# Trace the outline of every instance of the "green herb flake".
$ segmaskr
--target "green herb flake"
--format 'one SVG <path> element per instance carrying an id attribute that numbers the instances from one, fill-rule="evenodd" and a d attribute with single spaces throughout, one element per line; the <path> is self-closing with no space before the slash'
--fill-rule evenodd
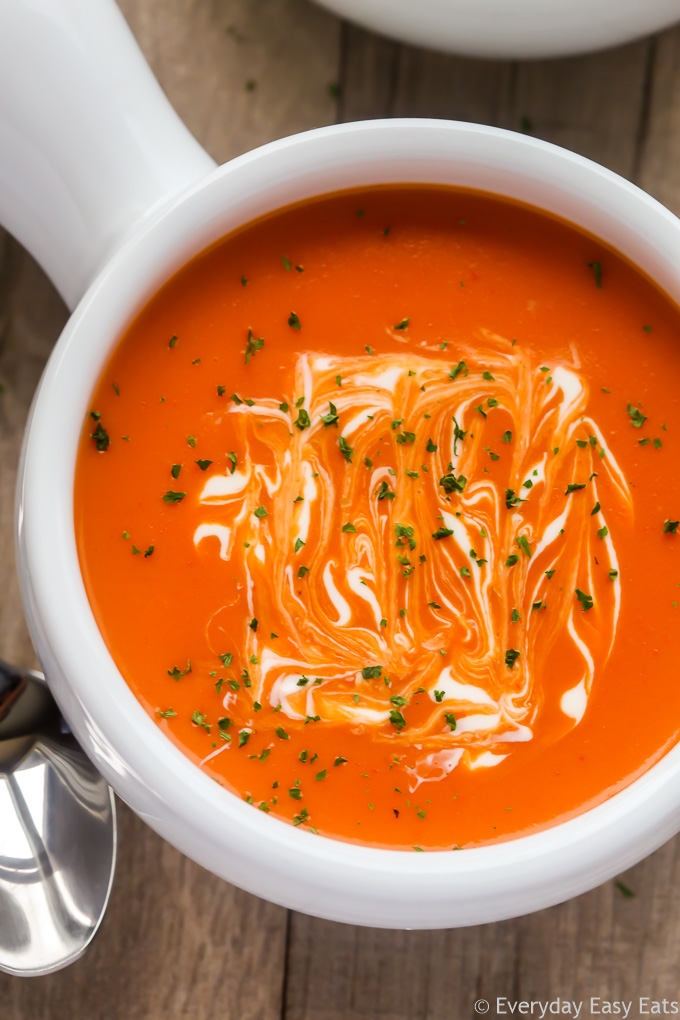
<path id="1" fill-rule="evenodd" d="M 288 319 L 288 325 L 292 328 L 299 330 L 301 330 L 301 325 L 300 320 L 298 316 L 295 312 L 291 312 Z"/>
<path id="2" fill-rule="evenodd" d="M 267 510 L 262 506 L 258 506 L 253 512 L 255 517 L 259 518 L 263 518 L 267 516 Z"/>
<path id="3" fill-rule="evenodd" d="M 348 443 L 344 436 L 341 435 L 338 439 L 338 445 L 343 456 L 347 461 L 351 463 L 353 451 L 353 449 Z"/>
<path id="4" fill-rule="evenodd" d="M 627 411 L 631 419 L 631 423 L 635 428 L 639 428 L 643 425 L 647 418 L 641 411 L 632 404 L 628 402 L 627 407 Z"/>
<path id="5" fill-rule="evenodd" d="M 593 608 L 594 604 L 593 598 L 579 589 L 575 589 L 575 593 L 578 601 L 581 604 L 583 613 Z"/>
<path id="6" fill-rule="evenodd" d="M 174 666 L 172 670 L 167 670 L 167 675 L 171 677 L 173 680 L 178 681 L 187 675 L 192 672 L 191 661 L 188 658 L 187 662 L 187 666 L 184 670 L 180 670 L 179 666 Z"/>
<path id="7" fill-rule="evenodd" d="M 532 555 L 528 540 L 525 535 L 521 535 L 516 538 L 517 544 L 527 557 L 531 558 Z"/>
<path id="8" fill-rule="evenodd" d="M 518 650 L 510 648 L 511 649 L 506 650 L 504 659 L 506 667 L 510 670 L 513 669 L 515 664 L 520 657 L 520 653 Z"/>
<path id="9" fill-rule="evenodd" d="M 179 492 L 168 490 L 162 497 L 163 501 L 167 504 L 173 504 L 181 502 L 185 498 L 186 494 L 185 492 Z"/>
<path id="10" fill-rule="evenodd" d="M 588 263 L 588 267 L 592 269 L 596 286 L 599 288 L 602 288 L 602 265 L 601 261 L 594 261 Z"/>
<path id="11" fill-rule="evenodd" d="M 372 679 L 381 677 L 383 667 L 379 665 L 376 666 L 371 666 L 363 667 L 361 671 L 361 675 L 363 679 Z"/>
<path id="12" fill-rule="evenodd" d="M 410 322 L 410 317 L 407 317 L 394 326 L 394 330 L 406 330 Z"/>

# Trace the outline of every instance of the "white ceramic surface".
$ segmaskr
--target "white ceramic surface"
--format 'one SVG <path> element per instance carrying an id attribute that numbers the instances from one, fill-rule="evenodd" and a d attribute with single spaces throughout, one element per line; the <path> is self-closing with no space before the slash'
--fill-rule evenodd
<path id="1" fill-rule="evenodd" d="M 106 163 L 110 208 L 101 211 L 94 196 L 89 244 L 78 249 L 94 270 L 104 251 L 116 249 L 89 287 L 56 345 L 33 405 L 21 467 L 17 506 L 17 544 L 21 584 L 31 633 L 55 697 L 81 743 L 116 791 L 159 833 L 205 867 L 248 890 L 287 906 L 334 919 L 377 926 L 446 927 L 496 920 L 547 906 L 595 886 L 646 855 L 680 829 L 680 746 L 629 787 L 592 811 L 541 833 L 499 845 L 461 852 L 419 853 L 378 850 L 326 839 L 278 821 L 226 793 L 178 751 L 139 706 L 109 655 L 90 610 L 79 569 L 73 527 L 73 482 L 77 443 L 94 384 L 118 336 L 155 289 L 189 257 L 229 230 L 285 203 L 344 187 L 407 180 L 472 186 L 530 201 L 589 229 L 630 257 L 680 301 L 680 223 L 664 208 L 624 180 L 585 159 L 526 136 L 475 125 L 435 121 L 366 122 L 321 129 L 269 144 L 195 180 L 201 155 L 174 123 L 157 90 L 140 87 L 131 104 L 119 93 L 122 115 L 114 126 L 120 146 L 137 146 L 141 179 L 149 182 L 149 210 L 139 210 L 139 194 L 123 160 Z M 102 164 L 90 133 L 50 131 L 25 103 L 19 125 L 13 97 L 0 89 L 0 133 L 12 117 L 31 146 L 0 146 L 0 181 L 13 180 L 17 213 L 11 223 L 18 237 L 35 250 L 71 301 L 88 274 L 84 262 L 75 278 L 60 263 L 60 252 L 73 241 L 59 232 L 79 208 L 78 190 Z M 108 0 L 13 0 L 13 17 L 59 12 L 72 37 L 85 4 L 108 20 L 115 17 Z M 154 144 L 138 145 L 141 127 L 157 118 L 171 126 L 179 169 L 163 202 Z M 30 38 L 20 52 L 6 51 L 10 77 L 21 63 L 38 98 L 53 76 L 59 36 L 36 59 Z M 70 208 L 36 196 L 30 155 L 59 170 L 55 177 L 73 197 Z M 99 86 L 97 61 L 79 70 L 87 75 L 59 116 L 81 124 L 81 100 Z M 138 50 L 120 28 L 115 58 L 123 68 L 140 61 Z M 103 45 L 94 17 L 89 19 L 83 48 Z M 7 5 L 0 7 L 0 41 L 7 24 Z M 23 152 L 23 178 L 13 168 Z M 175 192 L 183 173 L 187 186 Z"/>
<path id="2" fill-rule="evenodd" d="M 324 6 L 365 27 L 407 43 L 468 56 L 515 59 L 565 56 L 618 45 L 666 27 L 680 19 L 680 0 L 562 0 L 317 0 Z"/>

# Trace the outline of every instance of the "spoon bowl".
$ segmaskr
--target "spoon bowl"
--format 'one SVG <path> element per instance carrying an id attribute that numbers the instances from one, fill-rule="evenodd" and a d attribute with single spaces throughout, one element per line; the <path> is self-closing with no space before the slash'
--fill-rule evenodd
<path id="1" fill-rule="evenodd" d="M 116 855 L 116 819 L 113 793 L 89 761 L 67 729 L 40 673 L 17 670 L 0 661 L 0 970 L 11 974 L 29 976 L 51 973 L 73 962 L 86 950 L 97 930 L 107 906 L 113 878 Z"/>

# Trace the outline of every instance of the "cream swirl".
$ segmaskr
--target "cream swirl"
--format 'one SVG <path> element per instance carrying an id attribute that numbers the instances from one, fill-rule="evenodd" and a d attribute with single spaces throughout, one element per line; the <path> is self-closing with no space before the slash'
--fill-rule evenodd
<path id="1" fill-rule="evenodd" d="M 374 740 L 408 742 L 423 751 L 417 781 L 440 777 L 461 761 L 471 766 L 495 765 L 531 736 L 540 710 L 559 712 L 565 731 L 582 718 L 595 677 L 612 650 L 620 608 L 621 588 L 613 532 L 630 524 L 632 505 L 628 486 L 597 425 L 588 414 L 589 389 L 576 364 L 541 365 L 503 338 L 484 333 L 475 343 L 457 350 L 455 360 L 407 353 L 342 357 L 308 353 L 297 358 L 291 394 L 231 404 L 221 423 L 237 456 L 237 466 L 208 478 L 200 498 L 207 514 L 194 536 L 196 546 L 216 537 L 215 551 L 245 582 L 241 629 L 233 632 L 233 652 L 248 672 L 253 703 L 270 703 L 292 720 L 361 726 Z"/>

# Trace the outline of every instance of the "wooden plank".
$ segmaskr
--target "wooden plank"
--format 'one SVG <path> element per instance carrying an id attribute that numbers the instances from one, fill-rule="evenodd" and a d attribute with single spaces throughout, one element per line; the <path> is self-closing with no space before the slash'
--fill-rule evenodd
<path id="1" fill-rule="evenodd" d="M 635 177 L 636 181 L 675 213 L 680 215 L 680 27 L 664 33 L 657 39 L 653 72 L 650 76 L 648 103 L 642 135 L 637 171 Z"/>
<path id="2" fill-rule="evenodd" d="M 627 177 L 634 172 L 646 86 L 654 51 L 654 43 L 644 40 L 608 52 L 555 61 L 540 61 L 516 65 L 513 87 L 507 95 L 499 120 L 500 125 L 516 130 L 529 129 L 539 137 L 582 154 Z"/>
<path id="3" fill-rule="evenodd" d="M 287 912 L 237 890 L 194 865 L 161 840 L 125 807 L 119 804 L 121 840 L 114 894 L 103 926 L 87 956 L 67 970 L 40 980 L 28 981 L 0 974 L 1 1020 L 126 1020 L 191 1017 L 197 1020 L 273 1020 L 281 1015 Z M 220 0 L 219 4 L 193 0 L 123 0 L 122 7 L 165 90 L 198 138 L 217 159 L 225 159 L 275 137 L 335 120 L 337 103 L 326 87 L 338 78 L 339 22 L 319 9 L 291 0 Z M 0 396 L 0 581 L 4 598 L 0 615 L 0 649 L 5 657 L 26 665 L 35 661 L 22 615 L 14 567 L 12 525 L 15 475 L 21 437 L 31 398 L 46 359 L 66 319 L 66 309 L 41 271 L 19 246 L 0 232 L 0 381 L 5 387 Z"/>
<path id="4" fill-rule="evenodd" d="M 272 139 L 334 121 L 337 103 L 327 87 L 338 79 L 340 28 L 338 20 L 318 7 L 295 0 L 222 0 L 218 3 L 206 3 L 202 0 L 120 0 L 120 5 L 158 79 L 181 117 L 219 163 Z"/>

